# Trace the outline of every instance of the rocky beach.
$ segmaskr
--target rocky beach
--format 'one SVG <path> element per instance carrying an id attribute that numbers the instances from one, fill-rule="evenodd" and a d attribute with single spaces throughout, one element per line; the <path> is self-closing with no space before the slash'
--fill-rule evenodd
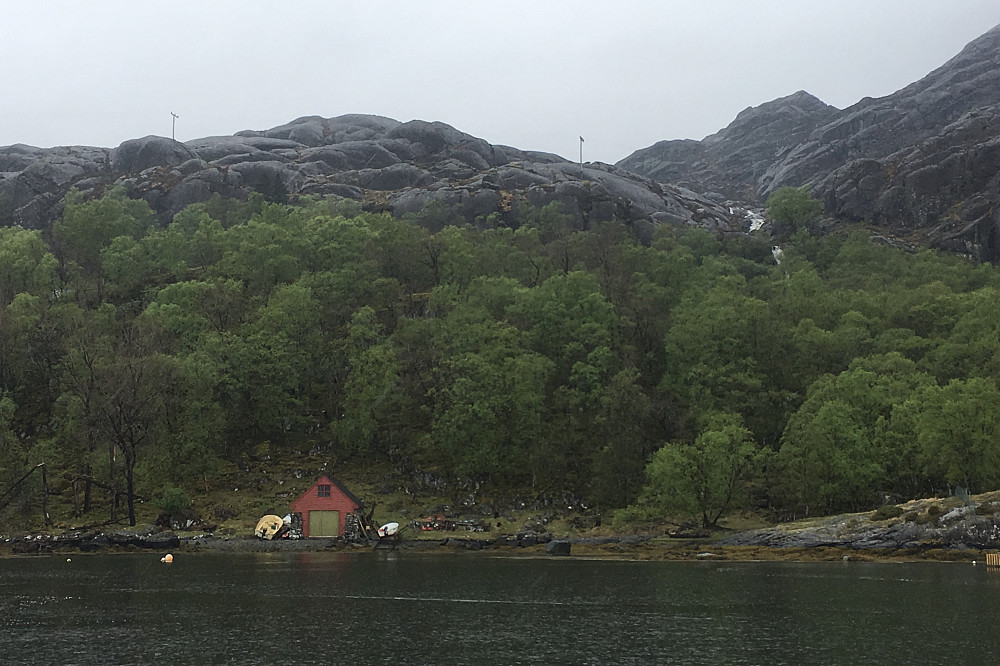
<path id="1" fill-rule="evenodd" d="M 875 511 L 799 520 L 755 529 L 708 532 L 665 533 L 663 527 L 636 534 L 559 534 L 529 531 L 499 535 L 479 533 L 470 536 L 457 532 L 406 532 L 398 544 L 323 538 L 263 540 L 248 534 L 222 534 L 163 531 L 153 525 L 144 529 L 111 531 L 77 530 L 6 537 L 0 544 L 0 556 L 70 553 L 169 551 L 185 553 L 361 551 L 371 549 L 410 552 L 474 552 L 527 556 L 553 554 L 616 559 L 665 560 L 804 560 L 982 560 L 984 553 L 997 549 L 1000 542 L 1000 500 L 991 494 L 964 502 L 954 498 L 921 499 L 899 505 L 888 505 Z"/>

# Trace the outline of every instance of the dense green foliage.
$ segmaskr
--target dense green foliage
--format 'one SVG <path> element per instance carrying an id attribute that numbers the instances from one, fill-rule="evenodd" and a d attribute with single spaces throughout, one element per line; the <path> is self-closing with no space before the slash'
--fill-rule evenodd
<path id="1" fill-rule="evenodd" d="M 3 488 L 41 461 L 56 475 L 87 487 L 78 511 L 133 512 L 136 494 L 174 501 L 197 486 L 262 443 L 324 449 L 342 465 L 388 460 L 500 487 L 576 493 L 605 510 L 627 507 L 642 515 L 697 516 L 708 526 L 732 509 L 767 506 L 785 514 L 871 508 L 888 495 L 900 498 L 945 491 L 954 483 L 978 492 L 1000 486 L 1000 321 L 996 307 L 1000 278 L 994 268 L 928 252 L 909 254 L 870 242 L 866 236 L 814 238 L 801 230 L 786 243 L 781 267 L 774 266 L 767 237 L 721 240 L 708 232 L 660 227 L 649 245 L 638 244 L 616 224 L 575 232 L 554 206 L 522 212 L 516 227 L 460 227 L 442 206 L 401 220 L 336 202 L 208 201 L 159 226 L 146 205 L 113 192 L 98 201 L 71 201 L 50 236 L 18 228 L 0 228 L 0 484 Z M 32 502 L 27 490 L 14 506 Z"/>
<path id="2" fill-rule="evenodd" d="M 787 186 L 776 189 L 769 195 L 766 204 L 768 218 L 780 224 L 789 225 L 796 227 L 800 226 L 820 215 L 823 210 L 822 202 L 811 197 L 808 187 L 794 187 Z"/>

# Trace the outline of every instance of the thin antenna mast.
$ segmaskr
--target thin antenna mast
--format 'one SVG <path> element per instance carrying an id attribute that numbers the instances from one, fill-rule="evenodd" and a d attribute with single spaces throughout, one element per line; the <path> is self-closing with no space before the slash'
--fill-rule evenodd
<path id="1" fill-rule="evenodd" d="M 581 177 L 582 179 L 584 174 L 583 167 L 583 149 L 584 139 L 581 135 L 579 138 L 580 144 L 580 171 Z"/>
<path id="2" fill-rule="evenodd" d="M 171 111 L 172 121 L 172 130 L 171 139 L 175 141 L 175 129 L 176 121 L 179 117 L 178 115 Z"/>

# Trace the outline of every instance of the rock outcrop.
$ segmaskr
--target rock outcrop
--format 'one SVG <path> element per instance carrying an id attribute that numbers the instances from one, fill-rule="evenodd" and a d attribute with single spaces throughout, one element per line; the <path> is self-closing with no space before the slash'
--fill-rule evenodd
<path id="1" fill-rule="evenodd" d="M 964 506 L 954 506 L 947 510 L 938 512 L 933 510 L 945 502 L 931 500 L 915 500 L 902 506 L 899 515 L 887 518 L 875 512 L 834 516 L 818 520 L 795 523 L 737 533 L 718 541 L 719 545 L 732 546 L 751 546 L 775 548 L 810 548 L 829 547 L 859 550 L 882 549 L 898 550 L 957 549 L 993 549 L 1000 544 L 1000 504 L 996 500 Z"/>
<path id="2" fill-rule="evenodd" d="M 1000 258 L 1000 25 L 969 44 L 961 53 L 922 79 L 884 98 L 867 98 L 846 109 L 837 110 L 802 92 L 742 112 L 728 128 L 701 141 L 661 142 L 627 157 L 617 165 L 651 177 L 679 183 L 698 192 L 717 192 L 734 199 L 760 203 L 774 188 L 807 185 L 824 201 L 827 213 L 846 219 L 878 225 L 901 234 L 922 236 L 935 245 L 991 262 Z"/>
<path id="3" fill-rule="evenodd" d="M 365 210 L 386 211 L 399 215 L 419 211 L 432 201 L 446 204 L 470 222 L 504 221 L 522 205 L 543 206 L 556 200 L 581 229 L 602 221 L 615 221 L 631 226 L 642 236 L 648 236 L 653 225 L 661 223 L 699 226 L 726 233 L 745 225 L 742 220 L 720 204 L 676 185 L 663 185 L 613 166 L 599 163 L 576 164 L 554 155 L 494 145 L 439 122 L 402 122 L 378 116 L 349 115 L 333 118 L 305 117 L 267 131 L 244 131 L 232 136 L 208 137 L 183 143 L 156 136 L 126 141 L 115 149 L 72 147 L 42 149 L 19 145 L 0 148 L 0 223 L 42 229 L 60 214 L 66 192 L 73 186 L 86 195 L 97 196 L 111 186 L 122 186 L 130 196 L 145 198 L 165 222 L 186 206 L 217 195 L 245 199 L 254 191 L 274 199 L 304 195 L 344 197 L 359 202 Z"/>
<path id="4" fill-rule="evenodd" d="M 111 547 L 157 549 L 177 548 L 180 544 L 180 539 L 174 532 L 157 532 L 153 527 L 129 531 L 117 531 L 108 533 L 86 530 L 74 530 L 56 534 L 40 533 L 5 539 L 14 554 L 49 552 L 56 550 L 76 549 L 85 552 L 92 552 Z"/>
<path id="5" fill-rule="evenodd" d="M 754 201 L 758 199 L 761 184 L 771 166 L 809 138 L 813 131 L 834 117 L 838 110 L 802 90 L 795 94 L 743 110 L 729 126 L 701 141 L 685 140 L 662 141 L 632 154 L 617 165 L 662 182 L 676 183 L 698 192 L 717 192 L 736 201 Z"/>

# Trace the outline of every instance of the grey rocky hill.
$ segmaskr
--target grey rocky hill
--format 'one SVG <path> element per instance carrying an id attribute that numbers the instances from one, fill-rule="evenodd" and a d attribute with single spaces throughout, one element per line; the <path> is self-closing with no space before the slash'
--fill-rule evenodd
<path id="1" fill-rule="evenodd" d="M 760 183 L 773 162 L 807 140 L 812 132 L 839 112 L 806 92 L 801 92 L 744 110 L 728 127 L 700 141 L 688 140 L 667 140 L 637 151 L 620 162 L 619 166 L 647 176 L 658 181 L 675 183 L 699 192 L 719 193 L 734 200 L 754 201 L 759 199 Z"/>
<path id="2" fill-rule="evenodd" d="M 16 224 L 28 228 L 44 228 L 60 215 L 67 192 L 73 187 L 87 196 L 98 196 L 112 186 L 122 186 L 130 196 L 147 200 L 164 222 L 187 205 L 218 195 L 245 200 L 254 191 L 274 200 L 303 195 L 342 197 L 359 202 L 365 210 L 388 211 L 396 215 L 419 211 L 432 201 L 446 204 L 470 222 L 504 224 L 524 204 L 540 207 L 557 200 L 580 229 L 607 220 L 629 225 L 643 238 L 658 224 L 694 225 L 722 232 L 737 230 L 744 223 L 739 213 L 681 187 L 665 185 L 603 163 L 573 163 L 554 155 L 494 145 L 439 122 L 403 122 L 371 115 L 348 115 L 333 118 L 305 117 L 266 131 L 242 131 L 233 136 L 208 137 L 182 143 L 156 136 L 130 140 L 113 149 L 75 146 L 44 149 L 21 145 L 0 148 L 0 225 Z"/>
<path id="3" fill-rule="evenodd" d="M 727 128 L 701 141 L 663 141 L 638 151 L 619 162 L 618 166 L 658 180 L 680 184 L 694 191 L 719 193 L 724 197 L 758 203 L 779 186 L 809 186 L 824 202 L 827 212 L 843 220 L 860 221 L 885 228 L 889 232 L 993 262 L 1000 259 L 1000 25 L 967 45 L 958 55 L 922 79 L 884 98 L 866 98 L 841 111 L 802 91 L 743 111 Z"/>

